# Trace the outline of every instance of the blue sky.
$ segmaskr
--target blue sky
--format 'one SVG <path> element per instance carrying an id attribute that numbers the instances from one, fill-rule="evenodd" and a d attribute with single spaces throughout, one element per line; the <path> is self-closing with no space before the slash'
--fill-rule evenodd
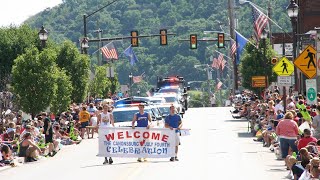
<path id="1" fill-rule="evenodd" d="M 1 1 L 0 22 L 0 26 L 9 26 L 10 24 L 19 25 L 25 20 L 29 17 L 38 13 L 49 7 L 53 7 L 63 2 L 61 1 L 63 0 L 3 0 Z"/>

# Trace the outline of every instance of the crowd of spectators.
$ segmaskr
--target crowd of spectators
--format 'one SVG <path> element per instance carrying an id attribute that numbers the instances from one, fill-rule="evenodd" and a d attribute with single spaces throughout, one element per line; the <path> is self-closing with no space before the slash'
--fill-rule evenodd
<path id="1" fill-rule="evenodd" d="M 88 103 L 75 104 L 71 104 L 68 110 L 57 115 L 52 113 L 42 112 L 32 117 L 27 118 L 23 117 L 22 111 L 15 112 L 7 108 L 0 112 L 0 167 L 9 165 L 14 166 L 18 165 L 15 159 L 22 158 L 24 162 L 33 162 L 45 157 L 52 157 L 65 145 L 79 144 L 84 139 L 88 138 L 93 138 L 94 134 L 98 129 L 98 116 L 102 110 L 102 106 L 105 104 L 112 107 L 113 100 L 109 99 L 109 101 L 96 101 L 91 98 Z"/>
<path id="2" fill-rule="evenodd" d="M 260 141 L 264 147 L 268 148 L 275 153 L 275 157 L 279 160 L 284 160 L 284 163 L 289 173 L 286 178 L 291 179 L 299 180 L 319 179 L 320 177 L 319 159 L 320 151 L 320 103 L 316 104 L 308 104 L 305 96 L 301 94 L 295 95 L 291 92 L 287 97 L 280 95 L 277 87 L 272 91 L 268 91 L 260 96 L 250 91 L 245 91 L 233 97 L 233 101 L 235 110 L 231 111 L 233 118 L 246 118 L 248 121 L 248 129 L 254 137 L 254 141 Z M 320 100 L 320 94 L 317 94 L 318 100 Z"/>

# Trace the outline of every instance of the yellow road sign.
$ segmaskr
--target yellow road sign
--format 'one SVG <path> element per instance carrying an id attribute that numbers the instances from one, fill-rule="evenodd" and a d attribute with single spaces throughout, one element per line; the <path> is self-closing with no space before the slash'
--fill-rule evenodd
<path id="1" fill-rule="evenodd" d="M 274 67 L 273 66 L 273 71 L 279 76 L 290 76 L 294 71 L 294 66 L 286 57 L 282 57 Z"/>
<path id="2" fill-rule="evenodd" d="M 302 71 L 309 79 L 313 78 L 316 74 L 316 51 L 310 44 L 298 57 L 294 62 L 294 65 Z"/>

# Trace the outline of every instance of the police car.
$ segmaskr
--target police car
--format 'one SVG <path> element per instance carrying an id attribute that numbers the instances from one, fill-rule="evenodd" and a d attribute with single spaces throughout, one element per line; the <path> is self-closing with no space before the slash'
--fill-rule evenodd
<path id="1" fill-rule="evenodd" d="M 139 112 L 138 105 L 140 104 L 125 104 L 116 106 L 113 111 L 113 115 L 116 128 L 117 127 L 132 127 L 132 120 L 134 116 L 135 113 Z M 143 110 L 151 115 L 152 122 L 152 126 L 155 127 L 164 127 L 164 121 L 161 115 L 153 109 L 153 107 L 147 104 L 146 104 Z"/>

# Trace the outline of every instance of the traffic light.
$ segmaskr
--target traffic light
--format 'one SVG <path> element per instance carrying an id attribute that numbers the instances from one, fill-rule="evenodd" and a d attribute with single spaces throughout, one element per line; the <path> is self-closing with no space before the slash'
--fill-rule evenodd
<path id="1" fill-rule="evenodd" d="M 167 45 L 167 30 L 165 29 L 161 29 L 160 32 L 160 45 Z"/>
<path id="2" fill-rule="evenodd" d="M 224 37 L 224 33 L 218 33 L 218 48 L 224 48 L 225 46 Z"/>
<path id="3" fill-rule="evenodd" d="M 271 63 L 271 64 L 275 65 L 277 62 L 277 58 L 272 58 Z"/>
<path id="4" fill-rule="evenodd" d="M 138 47 L 139 46 L 138 35 L 138 31 L 131 31 L 131 46 L 134 47 Z"/>
<path id="5" fill-rule="evenodd" d="M 195 34 L 191 34 L 190 37 L 190 49 L 197 49 L 197 35 Z"/>

